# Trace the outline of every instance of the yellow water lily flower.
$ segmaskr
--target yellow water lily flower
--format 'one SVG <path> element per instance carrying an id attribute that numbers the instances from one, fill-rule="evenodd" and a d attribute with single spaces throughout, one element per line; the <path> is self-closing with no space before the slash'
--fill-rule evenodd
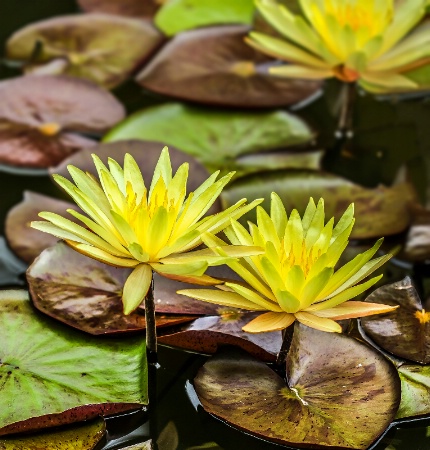
<path id="1" fill-rule="evenodd" d="M 300 0 L 300 5 L 304 16 L 295 15 L 284 6 L 273 0 L 256 0 L 257 7 L 266 19 L 286 40 L 253 31 L 247 40 L 250 45 L 265 53 L 290 63 L 271 68 L 269 72 L 280 76 L 313 79 L 336 77 L 346 82 L 359 81 L 364 88 L 374 92 L 411 90 L 421 87 L 413 78 L 412 71 L 430 64 L 430 27 L 428 22 L 421 22 L 426 12 L 427 0 Z"/>
<path id="2" fill-rule="evenodd" d="M 257 207 L 257 225 L 249 223 L 249 232 L 234 219 L 231 226 L 223 231 L 233 245 L 258 246 L 265 249 L 264 253 L 242 258 L 238 261 L 228 261 L 227 265 L 242 278 L 243 282 L 233 281 L 217 286 L 220 290 L 212 289 L 190 289 L 178 291 L 178 293 L 201 300 L 226 306 L 259 311 L 268 311 L 253 320 L 243 327 L 244 331 L 254 333 L 282 330 L 290 326 L 295 320 L 322 331 L 341 332 L 341 327 L 335 320 L 359 317 L 392 311 L 395 307 L 385 305 L 349 300 L 359 295 L 376 283 L 382 275 L 374 277 L 367 281 L 361 282 L 390 258 L 390 254 L 372 259 L 382 242 L 382 238 L 370 249 L 359 255 L 335 271 L 335 266 L 346 247 L 354 222 L 354 209 L 352 204 L 334 227 L 334 218 L 324 224 L 324 204 L 322 198 L 317 206 L 311 198 L 302 219 L 295 208 L 288 218 L 285 209 L 278 195 L 273 192 L 270 217 L 261 206 Z M 208 233 L 204 238 L 205 244 L 218 247 L 217 252 L 223 256 L 224 241 Z"/>
<path id="3" fill-rule="evenodd" d="M 125 155 L 123 168 L 114 160 L 109 158 L 107 168 L 97 156 L 93 156 L 100 183 L 92 176 L 71 165 L 67 167 L 75 184 L 60 175 L 54 175 L 55 180 L 87 215 L 71 210 L 67 212 L 82 222 L 84 226 L 79 225 L 55 213 L 43 212 L 38 215 L 47 221 L 37 221 L 30 223 L 33 228 L 46 232 L 65 240 L 67 244 L 79 252 L 112 266 L 134 268 L 123 288 L 123 299 L 124 313 L 128 314 L 136 309 L 148 293 L 152 279 L 152 271 L 169 278 L 205 285 L 215 284 L 219 281 L 204 274 L 208 266 L 221 264 L 230 258 L 261 252 L 260 248 L 245 248 L 241 245 L 222 248 L 223 257 L 209 249 L 190 251 L 202 243 L 201 235 L 205 232 L 218 233 L 230 224 L 230 218 L 239 218 L 263 200 L 257 200 L 247 206 L 244 198 L 226 210 L 214 215 L 204 216 L 232 177 L 231 173 L 217 180 L 219 172 L 214 173 L 196 190 L 186 195 L 186 186 L 188 174 L 188 163 L 182 164 L 173 177 L 168 148 L 163 148 L 148 191 L 137 163 L 129 153 Z"/>

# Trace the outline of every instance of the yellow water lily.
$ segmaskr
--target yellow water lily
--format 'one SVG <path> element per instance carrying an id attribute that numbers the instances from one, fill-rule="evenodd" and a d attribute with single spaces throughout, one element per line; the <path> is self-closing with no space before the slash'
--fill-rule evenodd
<path id="1" fill-rule="evenodd" d="M 335 320 L 359 317 L 392 311 L 396 307 L 359 301 L 347 301 L 362 293 L 376 283 L 382 275 L 374 277 L 367 281 L 361 282 L 390 258 L 389 254 L 372 259 L 382 242 L 382 238 L 370 249 L 359 255 L 335 271 L 335 267 L 347 245 L 354 222 L 354 209 L 352 205 L 348 208 L 335 226 L 333 218 L 324 224 L 324 203 L 322 199 L 316 205 L 311 198 L 302 219 L 295 208 L 288 218 L 285 209 L 278 195 L 272 192 L 270 217 L 261 206 L 257 207 L 257 225 L 249 223 L 249 233 L 238 221 L 232 220 L 232 226 L 223 231 L 233 245 L 258 246 L 264 248 L 264 253 L 245 257 L 227 263 L 244 281 L 231 281 L 216 287 L 220 289 L 189 289 L 177 291 L 178 293 L 201 300 L 226 306 L 259 311 L 266 311 L 243 327 L 244 331 L 254 333 L 282 330 L 290 326 L 296 320 L 310 327 L 329 332 L 341 332 L 341 327 Z M 203 238 L 206 244 L 218 248 L 217 253 L 223 256 L 226 243 L 215 236 L 208 234 Z"/>
<path id="2" fill-rule="evenodd" d="M 299 0 L 303 16 L 295 15 L 284 6 L 273 0 L 256 0 L 257 6 L 264 17 L 286 40 L 253 31 L 247 41 L 251 46 L 265 53 L 290 63 L 271 68 L 270 72 L 278 76 L 318 79 L 336 77 L 346 82 L 359 81 L 364 88 L 374 92 L 412 90 L 421 87 L 413 74 L 415 70 L 430 65 L 430 27 L 428 22 L 421 22 L 426 12 L 427 0 Z"/>
<path id="3" fill-rule="evenodd" d="M 135 310 L 147 295 L 152 279 L 152 270 L 168 278 L 205 285 L 215 284 L 220 281 L 204 274 L 208 266 L 223 264 L 230 258 L 261 252 L 260 247 L 245 248 L 241 245 L 223 247 L 221 256 L 210 249 L 190 251 L 202 243 L 201 235 L 205 232 L 218 233 L 230 224 L 230 218 L 238 218 L 256 206 L 261 200 L 254 201 L 247 206 L 244 198 L 223 212 L 203 217 L 232 177 L 231 173 L 217 180 L 219 172 L 214 173 L 196 190 L 186 195 L 186 186 L 188 174 L 188 163 L 182 164 L 173 177 L 168 148 L 163 148 L 148 191 L 137 163 L 129 153 L 125 155 L 123 168 L 114 160 L 109 158 L 107 167 L 95 154 L 93 157 L 100 183 L 91 175 L 71 165 L 67 167 L 75 184 L 60 175 L 54 175 L 55 180 L 87 215 L 69 209 L 69 213 L 84 224 L 82 226 L 55 213 L 43 212 L 38 215 L 47 221 L 36 221 L 31 223 L 32 227 L 58 237 L 79 252 L 107 264 L 119 267 L 134 268 L 125 283 L 123 293 L 124 314 L 128 314 Z"/>

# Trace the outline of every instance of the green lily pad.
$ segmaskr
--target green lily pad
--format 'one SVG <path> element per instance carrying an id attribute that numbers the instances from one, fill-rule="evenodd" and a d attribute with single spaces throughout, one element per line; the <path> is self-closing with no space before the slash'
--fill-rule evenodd
<path id="1" fill-rule="evenodd" d="M 290 78 L 274 77 L 269 74 L 266 67 L 272 59 L 255 50 L 244 42 L 250 28 L 246 26 L 223 26 L 221 27 L 205 28 L 181 33 L 168 43 L 143 70 L 136 79 L 144 88 L 169 96 L 200 103 L 240 107 L 275 107 L 294 104 L 304 100 L 317 92 L 321 88 L 322 82 Z"/>
<path id="2" fill-rule="evenodd" d="M 184 152 L 195 157 L 209 168 L 224 168 L 233 163 L 237 157 L 246 154 L 300 145 L 312 140 L 313 134 L 310 128 L 298 117 L 285 111 L 261 112 L 241 112 L 221 111 L 189 106 L 178 103 L 171 103 L 145 109 L 132 115 L 109 132 L 103 140 L 107 142 L 129 139 L 137 139 L 157 141 L 172 145 Z"/>
<path id="3" fill-rule="evenodd" d="M 2 344 L 0 350 L 0 436 L 23 431 L 29 432 L 48 427 L 62 425 L 90 419 L 105 414 L 111 414 L 138 408 L 147 403 L 145 343 L 142 337 L 126 340 L 105 340 L 89 337 L 55 323 L 48 319 L 35 314 L 26 291 L 0 291 L 0 340 Z"/>
<path id="4" fill-rule="evenodd" d="M 65 73 L 76 77 L 88 79 L 108 88 L 112 88 L 119 85 L 129 77 L 131 73 L 143 63 L 163 40 L 161 33 L 149 22 L 142 20 L 99 13 L 55 17 L 28 25 L 14 33 L 5 45 L 8 59 L 23 61 L 27 63 L 25 67 L 26 72 L 47 74 L 48 73 Z M 36 51 L 38 45 L 41 51 Z"/>
<path id="5" fill-rule="evenodd" d="M 66 76 L 18 77 L 0 82 L 0 162 L 17 166 L 38 167 L 46 167 L 57 164 L 72 153 L 82 148 L 95 145 L 95 141 L 76 133 L 101 134 L 124 118 L 125 112 L 123 107 L 113 95 L 93 83 Z"/>
<path id="6" fill-rule="evenodd" d="M 10 438 L 4 438 L 0 439 L 0 450 L 92 450 L 96 448 L 105 435 L 106 429 L 105 423 L 103 419 L 99 419 L 91 423 L 70 427 L 63 430 L 49 431 L 41 434 Z"/>
<path id="7" fill-rule="evenodd" d="M 296 207 L 302 215 L 311 196 L 315 199 L 324 198 L 326 214 L 329 218 L 332 214 L 337 220 L 350 203 L 354 202 L 356 222 L 352 232 L 352 237 L 357 239 L 391 235 L 406 230 L 411 220 L 411 215 L 409 207 L 416 199 L 415 191 L 410 184 L 404 183 L 389 187 L 382 186 L 372 189 L 362 187 L 336 175 L 322 172 L 307 170 L 285 170 L 273 172 L 263 172 L 238 179 L 225 188 L 222 194 L 223 207 L 227 207 L 244 197 L 250 201 L 256 198 L 265 198 L 264 207 L 269 209 L 270 192 L 278 192 L 288 212 Z M 255 220 L 252 214 L 248 214 L 243 219 Z"/>
<path id="8" fill-rule="evenodd" d="M 218 315 L 199 318 L 190 324 L 181 327 L 173 333 L 166 330 L 166 334 L 159 336 L 159 342 L 170 346 L 207 354 L 214 354 L 221 345 L 232 345 L 241 348 L 260 360 L 270 362 L 274 362 L 281 347 L 282 339 L 281 332 L 276 332 L 253 334 L 243 332 L 242 327 L 256 317 L 260 313 L 248 312 L 240 312 L 233 310 L 218 308 Z"/>
<path id="9" fill-rule="evenodd" d="M 107 265 L 80 254 L 63 243 L 59 243 L 43 251 L 28 269 L 27 278 L 32 299 L 36 308 L 42 312 L 72 327 L 94 335 L 105 335 L 125 333 L 135 333 L 146 329 L 144 307 L 139 308 L 133 313 L 127 316 L 123 314 L 122 299 L 122 289 L 127 278 L 130 273 L 130 269 L 118 268 Z M 155 276 L 154 281 L 155 288 L 154 297 L 157 304 L 161 303 L 160 295 L 170 303 L 177 294 L 178 284 L 170 280 L 165 285 L 163 277 Z M 157 327 L 180 324 L 194 320 L 195 316 L 188 312 L 184 313 L 170 315 L 160 314 L 156 317 Z"/>
<path id="10" fill-rule="evenodd" d="M 237 24 L 251 24 L 255 9 L 254 2 L 250 0 L 170 0 L 163 5 L 155 16 L 155 23 L 167 36 L 171 36 L 185 30 L 209 25 L 226 24 L 232 23 Z"/>
<path id="11" fill-rule="evenodd" d="M 296 324 L 292 345 L 287 358 L 287 383 L 266 365 L 245 354 L 240 355 L 236 353 L 221 355 L 210 359 L 199 372 L 194 381 L 197 394 L 205 410 L 237 427 L 260 437 L 286 445 L 339 448 L 366 449 L 383 433 L 395 416 L 400 400 L 400 383 L 394 366 L 374 350 L 344 335 L 322 332 Z"/>
<path id="12" fill-rule="evenodd" d="M 114 0 L 78 0 L 79 5 L 85 12 L 101 12 L 111 14 L 115 14 L 130 17 L 142 17 L 140 18 L 152 17 L 159 8 L 161 3 L 156 0 L 120 0 L 122 1 Z"/>
<path id="13" fill-rule="evenodd" d="M 400 306 L 395 311 L 381 315 L 360 319 L 364 331 L 375 343 L 390 353 L 401 358 L 418 362 L 424 364 L 430 364 L 430 313 L 425 311 L 420 298 L 409 276 L 398 282 L 380 287 L 367 297 L 366 301 L 394 306 Z"/>

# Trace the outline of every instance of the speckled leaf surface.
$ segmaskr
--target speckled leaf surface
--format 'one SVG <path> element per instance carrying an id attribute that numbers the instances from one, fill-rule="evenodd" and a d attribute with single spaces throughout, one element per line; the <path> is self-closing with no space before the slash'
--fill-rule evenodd
<path id="1" fill-rule="evenodd" d="M 0 450 L 92 450 L 96 448 L 105 435 L 106 427 L 103 419 L 99 419 L 91 423 L 75 426 L 62 430 L 49 431 L 35 435 L 9 438 L 0 438 Z"/>
<path id="2" fill-rule="evenodd" d="M 242 327 L 256 317 L 260 313 L 235 311 L 227 309 L 218 308 L 218 315 L 199 318 L 190 324 L 185 325 L 173 333 L 166 330 L 164 335 L 159 336 L 159 342 L 170 346 L 203 353 L 208 354 L 214 354 L 221 345 L 232 345 L 241 348 L 260 360 L 271 362 L 275 362 L 277 354 L 281 348 L 282 340 L 281 332 L 276 332 L 252 334 L 243 332 Z"/>
<path id="3" fill-rule="evenodd" d="M 134 70 L 142 64 L 163 40 L 163 36 L 149 21 L 100 13 L 73 15 L 57 17 L 30 24 L 14 33 L 9 39 L 6 45 L 7 57 L 14 60 L 28 61 L 33 54 L 31 65 L 26 65 L 26 71 L 33 73 L 65 73 L 76 77 L 89 79 L 107 88 L 113 88 L 127 79 Z M 38 42 L 40 47 L 40 51 L 34 51 Z"/>
<path id="4" fill-rule="evenodd" d="M 166 35 L 171 36 L 182 31 L 210 25 L 234 23 L 235 24 L 240 23 L 251 24 L 255 8 L 253 0 L 170 0 L 164 4 L 155 17 L 155 23 Z"/>
<path id="5" fill-rule="evenodd" d="M 368 238 L 395 234 L 405 230 L 409 224 L 411 219 L 409 208 L 416 199 L 415 192 L 410 184 L 404 183 L 391 187 L 382 186 L 372 189 L 359 186 L 344 178 L 329 173 L 306 170 L 281 170 L 283 171 L 263 172 L 244 177 L 230 184 L 222 193 L 223 206 L 226 207 L 245 197 L 250 201 L 256 198 L 266 198 L 262 206 L 270 210 L 270 192 L 278 192 L 288 212 L 296 207 L 302 215 L 311 196 L 315 199 L 324 198 L 327 218 L 333 216 L 338 219 L 350 203 L 354 203 L 356 220 L 351 236 L 355 238 Z M 249 213 L 244 219 L 256 220 Z"/>
<path id="6" fill-rule="evenodd" d="M 147 390 L 145 344 L 141 337 L 127 340 L 102 340 L 98 338 L 91 338 L 36 314 L 29 301 L 27 291 L 0 291 L 0 362 L 0 435 L 33 430 L 90 419 L 102 414 L 111 414 L 137 408 L 147 402 Z"/>
<path id="7" fill-rule="evenodd" d="M 152 17 L 160 6 L 161 2 L 156 0 L 120 0 L 122 1 L 114 0 L 78 0 L 79 5 L 85 12 L 101 12 L 110 14 L 114 14 L 131 17 Z"/>
<path id="8" fill-rule="evenodd" d="M 122 298 L 122 289 L 131 270 L 107 265 L 87 257 L 75 251 L 60 241 L 59 243 L 43 251 L 28 269 L 27 276 L 30 291 L 35 307 L 44 313 L 68 325 L 91 334 L 102 335 L 137 332 L 145 330 L 146 326 L 144 311 L 144 307 L 138 308 L 133 314 L 123 315 Z M 156 319 L 158 327 L 179 324 L 193 320 L 192 308 L 184 309 L 173 315 L 159 314 Z M 154 284 L 164 286 L 159 291 L 156 287 L 154 294 L 156 304 L 163 304 L 159 297 L 166 298 L 169 303 L 174 296 L 181 297 L 175 293 L 181 284 L 170 281 L 167 286 L 162 283 L 166 280 L 162 277 L 157 277 Z"/>
<path id="9" fill-rule="evenodd" d="M 210 168 L 228 167 L 240 155 L 304 144 L 313 138 L 313 133 L 306 123 L 297 116 L 284 111 L 260 112 L 243 112 L 219 111 L 176 103 L 169 103 L 137 112 L 115 127 L 105 136 L 104 141 L 108 142 L 129 139 L 138 139 L 158 141 L 175 147 L 193 156 Z"/>
<path id="10" fill-rule="evenodd" d="M 266 66 L 272 59 L 255 50 L 243 41 L 249 32 L 249 26 L 221 26 L 188 31 L 175 36 L 150 62 L 136 78 L 143 87 L 161 94 L 199 103 L 241 107 L 276 107 L 297 103 L 316 93 L 321 86 L 322 82 L 270 76 Z"/>
<path id="11" fill-rule="evenodd" d="M 406 278 L 400 281 L 380 287 L 368 296 L 366 301 L 394 306 L 400 306 L 395 311 L 381 315 L 360 319 L 364 332 L 375 342 L 384 349 L 398 357 L 424 364 L 430 364 L 430 314 L 424 310 L 419 296 L 410 278 Z"/>
<path id="12" fill-rule="evenodd" d="M 292 344 L 287 360 L 287 374 L 288 384 L 267 366 L 245 354 L 241 356 L 234 354 L 214 357 L 207 362 L 194 380 L 197 393 L 205 410 L 240 428 L 258 436 L 280 443 L 301 446 L 366 449 L 380 436 L 395 416 L 400 399 L 400 384 L 395 368 L 380 354 L 353 339 L 338 334 L 322 332 L 301 326 L 296 326 Z"/>

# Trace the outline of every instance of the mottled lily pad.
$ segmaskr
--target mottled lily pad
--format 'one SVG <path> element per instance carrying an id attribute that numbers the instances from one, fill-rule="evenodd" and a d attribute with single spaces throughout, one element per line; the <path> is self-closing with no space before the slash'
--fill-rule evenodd
<path id="1" fill-rule="evenodd" d="M 183 326 L 178 330 L 171 334 L 168 330 L 159 337 L 159 342 L 171 346 L 207 354 L 214 354 L 221 345 L 233 345 L 241 348 L 261 360 L 269 362 L 274 362 L 281 347 L 282 341 L 281 332 L 275 332 L 255 334 L 246 333 L 242 331 L 242 327 L 247 323 L 256 317 L 260 313 L 231 311 L 220 308 L 217 310 L 218 316 L 211 316 L 199 318 L 190 324 Z"/>
<path id="2" fill-rule="evenodd" d="M 250 32 L 247 26 L 223 26 L 225 27 L 204 28 L 179 34 L 162 49 L 137 77 L 137 81 L 146 88 L 165 95 L 195 102 L 227 106 L 248 107 L 275 107 L 297 103 L 316 93 L 321 86 L 321 82 L 270 76 L 266 66 L 272 59 L 255 50 L 244 42 L 244 38 Z"/>
<path id="3" fill-rule="evenodd" d="M 171 36 L 182 31 L 204 26 L 220 24 L 251 24 L 255 9 L 254 2 L 250 0 L 168 0 L 162 7 L 155 16 L 155 23 L 166 35 Z"/>
<path id="4" fill-rule="evenodd" d="M 75 133 L 101 134 L 122 119 L 125 114 L 123 106 L 108 92 L 91 82 L 65 76 L 30 76 L 11 79 L 0 82 L 0 162 L 18 166 L 45 167 L 57 164 L 71 154 L 84 147 L 93 146 L 96 141 Z"/>
<path id="5" fill-rule="evenodd" d="M 205 410 L 239 428 L 263 438 L 279 443 L 301 446 L 361 449 L 366 449 L 383 433 L 395 416 L 400 400 L 400 383 L 394 366 L 371 348 L 343 335 L 322 332 L 296 324 L 292 345 L 287 358 L 287 383 L 263 363 L 243 354 L 227 354 L 214 357 L 205 364 L 194 380 L 196 391 Z"/>
<path id="6" fill-rule="evenodd" d="M 140 17 L 144 18 L 147 17 L 152 17 L 159 8 L 163 1 L 164 0 L 120 0 L 122 1 L 114 0 L 78 0 L 78 3 L 83 10 L 87 12 L 101 12 L 110 14 L 114 14 L 131 17 Z"/>
<path id="7" fill-rule="evenodd" d="M 31 24 L 14 33 L 9 39 L 6 45 L 7 56 L 11 59 L 26 62 L 25 71 L 33 73 L 65 73 L 76 77 L 88 79 L 108 88 L 112 88 L 120 84 L 128 78 L 132 72 L 140 66 L 161 43 L 163 39 L 162 35 L 149 21 L 100 13 L 56 17 Z"/>
<path id="8" fill-rule="evenodd" d="M 8 212 L 5 223 L 5 233 L 9 245 L 16 255 L 24 261 L 30 263 L 46 248 L 54 245 L 59 239 L 47 233 L 43 233 L 30 227 L 30 222 L 34 220 L 39 220 L 38 213 L 42 211 L 50 211 L 64 216 L 67 209 L 78 209 L 76 205 L 47 196 L 29 191 L 25 191 L 23 201 L 15 206 Z M 76 221 L 72 216 L 70 219 Z"/>
<path id="9" fill-rule="evenodd" d="M 145 330 L 146 326 L 143 306 L 128 316 L 123 315 L 122 300 L 122 289 L 127 278 L 130 273 L 130 269 L 118 268 L 104 264 L 82 255 L 60 242 L 54 246 L 44 250 L 28 269 L 27 276 L 30 291 L 35 307 L 44 313 L 68 325 L 91 334 L 102 335 L 136 332 Z M 157 276 L 154 280 L 155 289 L 154 296 L 157 305 L 160 296 L 165 297 L 170 301 L 177 295 L 178 284 L 171 281 L 165 286 L 165 278 Z M 189 313 L 169 315 L 159 314 L 156 319 L 158 327 L 181 324 L 193 320 L 196 316 Z M 160 290 L 156 287 L 160 284 Z"/>
<path id="10" fill-rule="evenodd" d="M 425 312 L 420 298 L 409 277 L 398 282 L 380 287 L 367 297 L 366 301 L 377 303 L 382 303 L 393 306 L 400 306 L 393 312 L 361 319 L 361 323 L 365 332 L 374 342 L 387 351 L 401 358 L 418 362 L 424 364 L 430 364 L 430 312 Z"/>
<path id="11" fill-rule="evenodd" d="M 92 450 L 96 448 L 105 435 L 106 427 L 103 419 L 99 419 L 93 422 L 83 425 L 73 426 L 63 430 L 49 431 L 41 434 L 10 438 L 0 438 L 0 450 Z"/>
<path id="12" fill-rule="evenodd" d="M 2 344 L 0 350 L 0 436 L 24 431 L 29 432 L 44 428 L 82 421 L 105 414 L 112 414 L 138 408 L 147 403 L 147 393 L 145 343 L 141 337 L 125 340 L 106 340 L 86 336 L 34 313 L 26 291 L 0 291 L 0 340 Z"/>
<path id="13" fill-rule="evenodd" d="M 325 199 L 325 210 L 328 217 L 333 215 L 337 220 L 350 203 L 354 202 L 356 221 L 352 233 L 352 238 L 371 238 L 381 236 L 386 236 L 404 231 L 409 225 L 411 218 L 409 207 L 416 199 L 415 191 L 410 183 L 404 183 L 389 187 L 382 186 L 372 189 L 362 187 L 336 175 L 322 172 L 307 170 L 282 170 L 284 171 L 263 172 L 244 177 L 230 184 L 222 193 L 223 206 L 226 207 L 245 197 L 250 201 L 256 198 L 265 198 L 264 207 L 269 209 L 270 192 L 278 192 L 288 212 L 297 207 L 299 214 L 303 214 L 310 197 L 317 199 L 321 197 Z M 253 216 L 249 214 L 242 219 L 248 219 L 255 220 Z"/>
<path id="14" fill-rule="evenodd" d="M 108 142 L 129 139 L 141 139 L 162 142 L 175 147 L 195 157 L 209 168 L 225 168 L 234 163 L 236 158 L 241 155 L 301 145 L 313 139 L 313 133 L 306 123 L 298 117 L 285 111 L 263 112 L 241 112 L 219 111 L 175 103 L 171 103 L 145 109 L 132 115 L 109 132 L 103 141 Z"/>

